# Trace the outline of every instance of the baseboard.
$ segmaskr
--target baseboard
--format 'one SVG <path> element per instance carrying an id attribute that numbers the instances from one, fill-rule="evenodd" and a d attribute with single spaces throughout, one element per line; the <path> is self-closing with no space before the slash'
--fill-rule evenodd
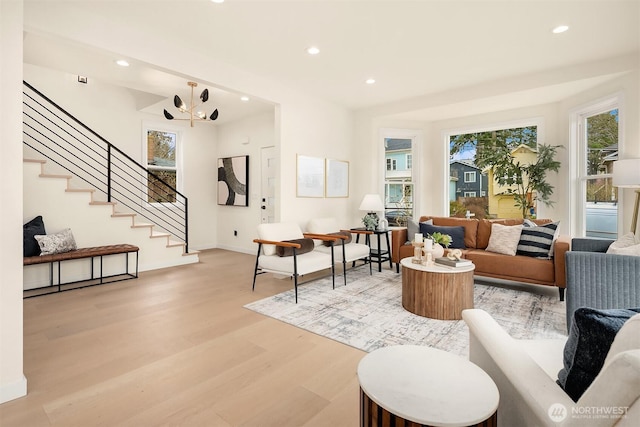
<path id="1" fill-rule="evenodd" d="M 8 384 L 4 384 L 0 385 L 0 404 L 22 397 L 27 394 L 27 379 L 23 375 L 21 379 L 15 382 Z"/>
<path id="2" fill-rule="evenodd" d="M 253 255 L 255 256 L 257 251 L 257 244 L 254 250 L 250 250 L 224 245 L 218 245 L 217 247 L 218 249 L 222 249 L 234 252 L 242 253 L 246 254 Z"/>

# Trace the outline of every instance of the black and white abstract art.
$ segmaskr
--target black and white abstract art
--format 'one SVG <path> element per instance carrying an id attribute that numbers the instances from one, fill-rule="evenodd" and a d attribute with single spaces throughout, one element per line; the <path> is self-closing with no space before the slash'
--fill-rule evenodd
<path id="1" fill-rule="evenodd" d="M 235 156 L 237 157 L 218 158 L 218 204 L 232 206 L 249 206 L 249 192 L 249 156 Z"/>

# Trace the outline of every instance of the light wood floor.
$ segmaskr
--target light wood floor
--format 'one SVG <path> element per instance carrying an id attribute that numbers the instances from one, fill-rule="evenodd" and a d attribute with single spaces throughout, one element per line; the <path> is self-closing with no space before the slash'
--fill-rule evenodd
<path id="1" fill-rule="evenodd" d="M 28 396 L 0 405 L 0 423 L 1 427 L 26 426 L 144 426 L 169 425 L 202 426 L 358 426 L 359 399 L 356 369 L 363 352 L 244 309 L 245 304 L 292 288 L 292 281 L 275 279 L 268 275 L 259 276 L 255 292 L 251 292 L 254 256 L 219 250 L 211 250 L 200 253 L 201 263 L 142 273 L 138 279 L 24 300 L 24 369 L 28 382 Z"/>

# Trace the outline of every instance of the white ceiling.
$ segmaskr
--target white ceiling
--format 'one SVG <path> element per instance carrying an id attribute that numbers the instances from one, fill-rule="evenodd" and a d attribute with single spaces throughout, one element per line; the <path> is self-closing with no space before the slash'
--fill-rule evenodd
<path id="1" fill-rule="evenodd" d="M 130 25 L 159 40 L 181 41 L 184 48 L 288 85 L 353 109 L 379 109 L 384 115 L 400 119 L 431 120 L 453 117 L 463 108 L 475 114 L 490 110 L 514 108 L 554 101 L 601 83 L 616 74 L 607 70 L 577 79 L 549 79 L 537 85 L 531 85 L 531 76 L 571 69 L 583 64 L 638 54 L 640 47 L 640 1 L 503 0 L 499 1 L 466 0 L 429 1 L 301 0 L 295 1 L 229 0 L 217 5 L 207 0 L 45 1 L 59 3 L 61 13 L 87 13 L 120 25 Z M 187 97 L 186 76 L 171 74 L 141 63 L 123 70 L 113 67 L 113 54 L 29 33 L 29 8 L 25 8 L 25 62 L 64 70 L 135 89 L 140 92 L 140 106 L 160 111 L 175 92 Z M 220 110 L 221 119 L 272 109 L 271 104 L 257 100 L 241 104 L 238 93 L 215 91 L 211 99 Z M 510 82 L 509 90 L 494 94 L 486 93 L 473 99 L 442 100 L 467 88 L 489 87 L 500 82 Z M 568 24 L 571 30 L 555 36 L 550 30 L 559 24 Z M 320 55 L 310 56 L 304 50 L 311 45 L 320 47 Z M 377 80 L 372 86 L 364 83 L 369 76 Z M 33 5 L 46 0 L 25 0 L 25 4 Z M 520 85 L 513 82 L 529 79 L 529 83 Z"/>

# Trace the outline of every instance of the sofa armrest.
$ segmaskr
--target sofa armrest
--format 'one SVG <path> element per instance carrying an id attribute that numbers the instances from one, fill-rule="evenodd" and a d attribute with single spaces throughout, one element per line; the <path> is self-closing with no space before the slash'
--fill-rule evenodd
<path id="1" fill-rule="evenodd" d="M 566 273 L 565 256 L 566 252 L 570 250 L 570 246 L 571 240 L 569 236 L 561 235 L 555 240 L 554 245 L 554 266 L 555 284 L 560 288 L 566 288 Z"/>
<path id="2" fill-rule="evenodd" d="M 391 253 L 392 257 L 392 262 L 396 263 L 396 264 L 400 262 L 400 247 L 404 245 L 408 239 L 407 234 L 407 228 L 401 227 L 403 228 L 396 228 L 392 229 L 392 249 Z"/>
<path id="3" fill-rule="evenodd" d="M 605 253 L 611 244 L 615 240 L 610 239 L 584 238 L 573 238 L 571 242 L 571 251 L 597 252 Z"/>
<path id="4" fill-rule="evenodd" d="M 566 265 L 567 295 L 566 312 L 567 328 L 570 327 L 574 311 L 580 307 L 590 307 L 598 309 L 629 308 L 640 307 L 640 257 L 625 255 L 609 254 L 598 252 L 581 252 L 572 250 L 565 253 Z"/>
<path id="5" fill-rule="evenodd" d="M 513 339 L 488 313 L 477 309 L 469 309 L 462 312 L 462 316 L 468 327 L 470 336 L 469 360 L 487 372 L 497 385 L 500 395 L 498 414 L 501 425 L 534 426 L 551 425 L 548 410 L 552 405 L 560 403 L 570 410 L 574 403 L 562 389 L 555 383 L 555 379 L 548 376 L 545 372 L 524 349 L 517 340 Z M 562 353 L 556 356 L 562 359 Z"/>

